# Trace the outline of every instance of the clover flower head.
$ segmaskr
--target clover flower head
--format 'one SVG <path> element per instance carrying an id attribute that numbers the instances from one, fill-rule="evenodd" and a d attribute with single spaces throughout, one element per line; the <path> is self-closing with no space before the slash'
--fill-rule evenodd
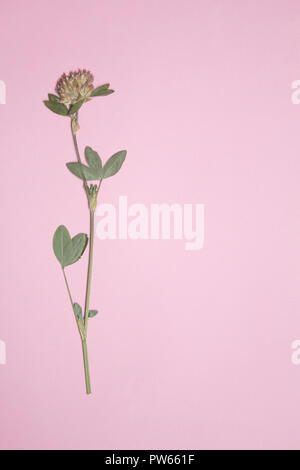
<path id="1" fill-rule="evenodd" d="M 67 106 L 72 105 L 83 99 L 89 102 L 89 98 L 94 89 L 93 82 L 94 78 L 90 71 L 78 69 L 77 71 L 72 71 L 67 75 L 64 73 L 59 79 L 56 85 L 56 91 L 59 97 L 59 101 Z"/>

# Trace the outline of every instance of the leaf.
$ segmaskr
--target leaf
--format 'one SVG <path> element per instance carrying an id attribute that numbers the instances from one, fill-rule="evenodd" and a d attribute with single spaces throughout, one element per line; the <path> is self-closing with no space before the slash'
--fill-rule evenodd
<path id="1" fill-rule="evenodd" d="M 57 102 L 59 101 L 59 97 L 53 94 L 50 94 L 49 92 L 48 96 L 49 100 L 53 102 Z"/>
<path id="2" fill-rule="evenodd" d="M 88 317 L 91 318 L 97 315 L 98 313 L 98 311 L 96 310 L 89 310 Z"/>
<path id="3" fill-rule="evenodd" d="M 106 84 L 105 84 L 96 88 L 91 94 L 90 96 L 92 97 L 101 96 L 105 90 L 107 90 L 109 88 L 110 84 L 108 83 Z"/>
<path id="4" fill-rule="evenodd" d="M 102 165 L 101 159 L 96 151 L 94 151 L 91 147 L 87 146 L 85 149 L 85 157 L 88 164 L 90 168 L 97 170 L 101 175 Z"/>
<path id="5" fill-rule="evenodd" d="M 105 164 L 103 168 L 102 175 L 103 178 L 106 178 L 112 176 L 117 173 L 120 169 L 125 159 L 127 152 L 126 150 L 123 150 L 116 153 L 112 156 L 109 159 Z"/>
<path id="6" fill-rule="evenodd" d="M 66 247 L 71 240 L 70 234 L 69 233 L 65 226 L 61 225 L 60 225 L 55 232 L 53 238 L 53 249 L 56 257 L 63 267 L 64 260 L 64 256 Z"/>
<path id="7" fill-rule="evenodd" d="M 73 305 L 75 314 L 78 319 L 82 319 L 82 310 L 81 306 L 77 303 L 74 303 Z"/>
<path id="8" fill-rule="evenodd" d="M 87 181 L 97 180 L 101 177 L 101 172 L 93 168 L 91 168 L 81 163 L 77 162 L 70 162 L 66 164 L 66 165 L 70 172 L 74 174 L 76 176 L 81 179 L 85 179 L 82 177 L 84 176 Z"/>
<path id="9" fill-rule="evenodd" d="M 115 90 L 109 89 L 105 90 L 101 91 L 103 92 L 97 94 L 96 96 L 106 96 L 115 92 L 113 91 Z"/>
<path id="10" fill-rule="evenodd" d="M 51 101 L 51 100 L 49 101 L 44 101 L 44 104 L 52 111 L 57 114 L 67 116 L 68 114 L 68 108 L 63 104 L 55 101 Z"/>
<path id="11" fill-rule="evenodd" d="M 85 99 L 82 99 L 80 100 L 71 106 L 69 111 L 69 115 L 71 115 L 77 112 L 81 107 L 85 101 Z"/>
<path id="12" fill-rule="evenodd" d="M 88 239 L 87 235 L 83 233 L 79 233 L 70 240 L 65 249 L 64 258 L 64 267 L 73 264 L 77 261 L 79 260 L 85 250 L 88 240 Z"/>
<path id="13" fill-rule="evenodd" d="M 61 225 L 57 229 L 54 234 L 53 239 L 53 249 L 56 257 L 60 263 L 63 268 L 67 266 L 76 262 L 82 255 L 86 247 L 88 240 L 87 234 L 80 233 L 71 239 L 69 232 L 65 226 Z"/>

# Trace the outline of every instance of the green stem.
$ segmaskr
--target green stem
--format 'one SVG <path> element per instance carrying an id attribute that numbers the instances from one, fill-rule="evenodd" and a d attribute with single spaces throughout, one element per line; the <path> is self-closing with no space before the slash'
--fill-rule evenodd
<path id="1" fill-rule="evenodd" d="M 88 196 L 88 185 L 86 179 L 84 175 L 81 167 L 82 163 L 78 146 L 76 134 L 72 129 L 72 123 L 71 125 L 71 129 L 73 141 L 74 146 L 78 162 L 80 165 L 81 178 L 83 179 L 85 191 Z M 77 115 L 77 120 L 78 118 L 78 113 Z"/>
<path id="2" fill-rule="evenodd" d="M 74 303 L 72 297 L 67 279 L 65 273 L 64 268 L 62 268 L 64 278 L 69 296 L 72 307 L 77 324 L 82 341 L 83 353 L 84 363 L 85 377 L 86 389 L 86 393 L 89 394 L 91 393 L 90 376 L 89 367 L 88 356 L 87 345 L 86 336 L 83 323 L 78 319 L 76 313 L 75 314 Z"/>
<path id="3" fill-rule="evenodd" d="M 85 301 L 85 313 L 84 317 L 85 327 L 85 335 L 87 335 L 88 321 L 88 317 L 90 297 L 91 283 L 92 272 L 93 258 L 94 235 L 94 210 L 90 210 L 90 228 L 89 249 L 88 274 L 87 279 L 86 296 Z"/>
<path id="4" fill-rule="evenodd" d="M 83 340 L 85 331 L 84 330 L 83 325 L 78 318 L 75 312 L 73 299 L 72 298 L 68 282 L 66 276 L 64 268 L 62 268 L 64 278 L 68 293 L 69 297 L 72 307 L 73 312 L 76 320 L 80 335 Z"/>
<path id="5" fill-rule="evenodd" d="M 89 306 L 90 292 L 92 269 L 93 252 L 94 236 L 94 211 L 90 211 L 90 228 L 89 249 L 89 253 L 88 272 L 86 292 L 85 306 L 84 323 L 82 323 L 82 331 L 80 331 L 81 335 L 83 352 L 84 366 L 85 375 L 86 391 L 87 394 L 91 394 L 90 376 L 87 346 L 87 332 L 88 314 Z M 72 129 L 72 125 L 71 123 L 72 136 L 75 150 L 78 162 L 82 164 L 79 151 L 76 134 Z M 85 192 L 89 200 L 89 193 L 88 186 L 87 182 L 80 165 L 82 180 L 83 178 Z M 77 120 L 78 118 L 78 112 L 77 114 Z"/>
<path id="6" fill-rule="evenodd" d="M 85 374 L 86 392 L 87 394 L 91 394 L 90 376 L 89 367 L 88 354 L 87 347 L 87 343 L 86 338 L 82 340 L 83 353 L 84 363 Z"/>

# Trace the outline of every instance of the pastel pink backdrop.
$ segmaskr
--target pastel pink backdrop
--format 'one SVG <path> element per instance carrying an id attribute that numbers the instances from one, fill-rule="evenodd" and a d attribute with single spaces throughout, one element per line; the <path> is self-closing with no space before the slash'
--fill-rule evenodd
<path id="1" fill-rule="evenodd" d="M 1 300 L 0 339 L 7 343 L 7 364 L 0 367 L 0 448 L 5 449 L 299 449 L 300 395 L 300 368 L 291 363 L 291 341 L 300 338 L 300 108 L 291 103 L 291 81 L 300 78 L 300 3 L 296 0 L 185 0 L 119 0 L 101 1 L 51 0 L 2 0 L 0 26 L 1 65 L 0 78 L 7 86 L 7 103 L 0 106 L 1 190 Z M 81 346 L 58 263 L 52 252 L 52 235 L 58 224 L 66 224 L 72 234 L 88 230 L 88 213 L 80 182 L 67 171 L 64 164 L 75 159 L 67 120 L 48 111 L 42 102 L 53 89 L 60 73 L 82 66 L 93 71 L 98 86 L 108 81 L 117 92 L 111 96 L 96 99 L 81 110 L 80 150 L 89 144 L 105 158 L 126 147 L 129 155 L 120 173 L 102 185 L 102 202 L 116 203 L 119 195 L 128 195 L 128 203 L 205 203 L 205 243 L 202 251 L 185 252 L 183 241 L 96 241 L 91 305 L 101 311 L 90 323 L 89 348 L 93 393 L 91 397 L 85 396 Z M 74 298 L 82 303 L 87 256 L 68 271 Z"/>

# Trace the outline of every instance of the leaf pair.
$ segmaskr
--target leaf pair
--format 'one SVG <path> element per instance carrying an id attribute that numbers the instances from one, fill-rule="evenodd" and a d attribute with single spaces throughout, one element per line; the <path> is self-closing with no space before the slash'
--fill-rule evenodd
<path id="1" fill-rule="evenodd" d="M 44 104 L 52 111 L 57 114 L 65 116 L 70 116 L 76 113 L 81 107 L 86 100 L 87 99 L 82 99 L 75 103 L 75 104 L 71 105 L 69 109 L 68 108 L 65 104 L 59 102 L 59 97 L 55 95 L 51 94 L 48 94 L 49 99 L 48 101 L 44 101 Z"/>
<path id="2" fill-rule="evenodd" d="M 71 239 L 70 235 L 66 227 L 62 225 L 60 225 L 55 232 L 53 238 L 53 249 L 56 257 L 60 263 L 63 268 L 69 265 L 73 264 L 78 261 L 84 252 L 87 245 L 88 239 L 87 235 L 83 233 L 79 233 Z"/>
<path id="3" fill-rule="evenodd" d="M 48 94 L 48 100 L 44 101 L 44 104 L 52 111 L 57 114 L 65 116 L 70 116 L 74 114 L 79 110 L 86 100 L 85 97 L 72 105 L 68 108 L 65 104 L 59 102 L 59 97 L 53 94 Z M 90 97 L 105 96 L 110 94 L 114 92 L 114 90 L 109 89 L 110 84 L 108 83 L 96 88 L 91 94 Z"/>
<path id="4" fill-rule="evenodd" d="M 82 320 L 83 318 L 82 314 L 82 310 L 81 306 L 78 303 L 74 303 L 74 310 L 77 318 Z M 89 310 L 89 311 L 88 315 L 90 319 L 91 318 L 97 315 L 98 311 L 96 310 Z"/>
<path id="5" fill-rule="evenodd" d="M 120 169 L 125 159 L 127 152 L 126 150 L 119 151 L 110 157 L 102 168 L 102 164 L 101 159 L 97 152 L 90 147 L 85 147 L 85 158 L 89 166 L 79 162 L 71 162 L 66 164 L 66 165 L 70 172 L 79 178 L 87 181 L 98 180 L 101 178 L 107 178 L 117 173 Z"/>

